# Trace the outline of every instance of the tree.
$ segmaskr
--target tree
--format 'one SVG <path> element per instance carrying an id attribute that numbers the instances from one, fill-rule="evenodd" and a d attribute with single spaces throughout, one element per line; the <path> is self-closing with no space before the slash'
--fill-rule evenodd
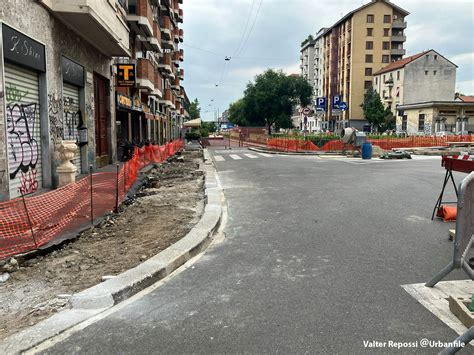
<path id="1" fill-rule="evenodd" d="M 195 100 L 190 103 L 189 110 L 190 119 L 192 120 L 195 119 L 200 118 L 201 109 L 199 106 L 199 102 L 197 98 L 195 98 Z"/>
<path id="2" fill-rule="evenodd" d="M 312 88 L 310 84 L 301 77 L 289 76 L 285 75 L 282 71 L 275 71 L 270 69 L 255 77 L 255 82 L 248 84 L 242 99 L 231 105 L 229 109 L 232 122 L 242 125 L 262 126 L 266 124 L 270 136 L 273 125 L 276 128 L 288 128 L 293 127 L 291 120 L 291 116 L 294 106 L 298 105 L 305 106 L 311 102 Z"/>
<path id="3" fill-rule="evenodd" d="M 229 121 L 237 125 L 242 126 L 246 126 L 248 125 L 248 121 L 246 120 L 245 109 L 245 104 L 244 99 L 241 99 L 229 105 Z"/>
<path id="4" fill-rule="evenodd" d="M 215 122 L 201 122 L 201 129 L 207 130 L 210 133 L 216 132 L 217 129 L 216 124 Z"/>
<path id="5" fill-rule="evenodd" d="M 389 109 L 384 107 L 379 95 L 375 90 L 371 88 L 366 91 L 364 95 L 364 101 L 361 106 L 363 109 L 364 115 L 368 122 L 374 126 L 377 131 L 382 131 L 390 128 L 394 123 L 393 119 L 393 115 Z"/>

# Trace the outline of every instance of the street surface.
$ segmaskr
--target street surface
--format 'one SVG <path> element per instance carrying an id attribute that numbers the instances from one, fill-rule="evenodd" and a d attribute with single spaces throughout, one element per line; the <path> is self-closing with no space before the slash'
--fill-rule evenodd
<path id="1" fill-rule="evenodd" d="M 446 265 L 452 255 L 452 245 L 447 240 L 448 229 L 454 225 L 430 220 L 432 209 L 440 190 L 444 173 L 439 160 L 428 157 L 409 161 L 364 161 L 352 159 L 268 155 L 241 148 L 230 149 L 210 148 L 228 204 L 229 217 L 225 231 L 226 239 L 210 248 L 195 264 L 152 292 L 76 333 L 44 352 L 49 354 L 82 353 L 92 354 L 207 353 L 319 353 L 323 354 L 386 353 L 437 353 L 440 349 L 369 349 L 364 347 L 364 341 L 382 341 L 411 342 L 426 338 L 432 340 L 451 341 L 458 337 L 455 333 L 402 289 L 401 285 L 424 282 Z M 460 273 L 453 273 L 449 279 L 466 278 Z M 465 175 L 456 175 L 458 182 Z"/>

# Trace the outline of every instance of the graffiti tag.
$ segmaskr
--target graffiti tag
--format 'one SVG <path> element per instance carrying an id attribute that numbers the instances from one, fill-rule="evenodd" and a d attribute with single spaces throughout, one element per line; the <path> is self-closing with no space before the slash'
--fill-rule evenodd
<path id="1" fill-rule="evenodd" d="M 22 91 L 24 90 L 19 89 L 11 84 L 7 84 L 9 85 L 6 88 L 6 99 L 7 103 L 21 102 L 23 98 L 24 98 L 30 93 L 26 90 Z"/>
<path id="2" fill-rule="evenodd" d="M 31 169 L 35 169 L 38 161 L 38 156 L 39 148 L 38 143 L 34 137 L 37 103 L 31 103 L 29 104 L 15 104 L 7 106 L 7 125 L 8 143 L 10 147 L 9 155 L 10 178 L 14 179 L 19 171 L 26 173 Z"/>

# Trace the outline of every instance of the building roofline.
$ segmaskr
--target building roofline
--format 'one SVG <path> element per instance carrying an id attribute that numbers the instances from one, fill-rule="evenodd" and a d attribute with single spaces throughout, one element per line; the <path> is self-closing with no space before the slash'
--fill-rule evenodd
<path id="1" fill-rule="evenodd" d="M 365 8 L 370 6 L 379 1 L 381 1 L 392 7 L 396 9 L 403 14 L 405 15 L 403 16 L 408 16 L 410 13 L 402 8 L 398 6 L 387 0 L 371 0 L 370 2 L 359 7 L 351 11 L 344 16 L 339 20 L 332 26 L 331 25 L 331 29 L 343 22 L 354 14 L 360 11 Z"/>
<path id="2" fill-rule="evenodd" d="M 403 105 L 399 105 L 397 106 L 397 110 L 402 110 L 411 109 L 422 108 L 438 106 L 446 105 L 459 106 L 474 106 L 474 103 L 464 102 L 460 101 L 456 101 L 452 100 L 454 101 L 431 101 L 416 103 Z"/>

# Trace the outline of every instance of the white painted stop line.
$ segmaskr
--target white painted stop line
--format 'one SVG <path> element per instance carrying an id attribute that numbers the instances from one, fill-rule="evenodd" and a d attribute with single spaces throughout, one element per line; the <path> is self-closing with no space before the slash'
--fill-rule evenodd
<path id="1" fill-rule="evenodd" d="M 241 160 L 242 158 L 240 156 L 233 154 L 228 155 L 233 159 L 236 160 Z"/>
<path id="2" fill-rule="evenodd" d="M 221 162 L 221 161 L 225 161 L 224 157 L 219 155 L 215 155 L 217 156 L 214 156 L 215 160 Z"/>
<path id="3" fill-rule="evenodd" d="M 259 157 L 252 154 L 243 154 L 249 158 L 254 159 L 258 158 Z"/>

